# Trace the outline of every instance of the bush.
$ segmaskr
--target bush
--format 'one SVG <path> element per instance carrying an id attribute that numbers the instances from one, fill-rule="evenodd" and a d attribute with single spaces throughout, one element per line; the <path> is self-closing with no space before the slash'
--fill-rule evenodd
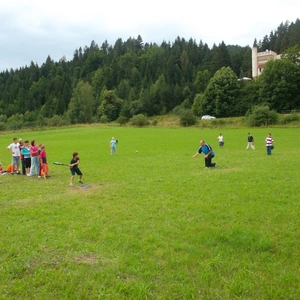
<path id="1" fill-rule="evenodd" d="M 4 122 L 0 122 L 0 131 L 5 131 L 6 129 L 6 124 Z"/>
<path id="2" fill-rule="evenodd" d="M 177 115 L 175 116 L 179 116 L 187 109 L 180 107 L 182 106 L 175 106 L 172 110 L 172 114 Z"/>
<path id="3" fill-rule="evenodd" d="M 285 115 L 281 121 L 282 124 L 286 124 L 294 122 L 299 122 L 300 120 L 300 116 L 296 111 L 292 111 L 292 114 L 290 115 Z"/>
<path id="4" fill-rule="evenodd" d="M 225 120 L 219 119 L 213 119 L 212 121 L 212 125 L 220 127 L 225 125 L 226 124 Z"/>
<path id="5" fill-rule="evenodd" d="M 70 123 L 69 119 L 65 116 L 54 115 L 52 118 L 48 119 L 47 125 L 50 126 L 56 127 L 63 126 L 71 124 Z"/>
<path id="6" fill-rule="evenodd" d="M 7 116 L 2 114 L 0 116 L 0 122 L 7 122 Z"/>
<path id="7" fill-rule="evenodd" d="M 187 110 L 185 111 L 181 114 L 180 121 L 180 125 L 184 126 L 186 127 L 191 126 L 196 124 L 196 117 L 191 110 Z"/>
<path id="8" fill-rule="evenodd" d="M 130 120 L 132 125 L 141 127 L 149 125 L 149 122 L 146 116 L 142 114 L 137 114 L 139 115 L 134 115 Z"/>
<path id="9" fill-rule="evenodd" d="M 152 123 L 151 124 L 152 126 L 156 126 L 158 124 L 158 120 L 157 119 L 153 119 Z"/>
<path id="10" fill-rule="evenodd" d="M 109 121 L 107 116 L 106 115 L 102 115 L 100 118 L 100 122 L 103 123 L 108 123 L 108 121 Z"/>
<path id="11" fill-rule="evenodd" d="M 252 127 L 259 126 L 266 126 L 270 125 L 275 124 L 278 122 L 278 115 L 276 111 L 272 110 L 270 110 L 268 106 L 254 106 L 251 110 L 247 112 L 246 118 L 246 122 L 248 126 Z"/>
<path id="12" fill-rule="evenodd" d="M 116 121 L 116 122 L 120 124 L 121 126 L 126 124 L 127 122 L 127 121 L 126 117 L 122 116 L 119 116 Z"/>

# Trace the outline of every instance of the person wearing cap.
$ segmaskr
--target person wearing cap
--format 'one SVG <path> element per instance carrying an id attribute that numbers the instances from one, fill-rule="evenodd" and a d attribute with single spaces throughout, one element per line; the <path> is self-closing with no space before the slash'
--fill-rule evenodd
<path id="1" fill-rule="evenodd" d="M 10 144 L 7 148 L 8 151 L 11 152 L 12 156 L 12 167 L 11 174 L 15 174 L 13 173 L 15 172 L 19 174 L 20 174 L 19 167 L 20 169 L 20 145 L 17 138 L 13 138 L 13 143 Z M 17 171 L 14 171 L 15 170 Z"/>

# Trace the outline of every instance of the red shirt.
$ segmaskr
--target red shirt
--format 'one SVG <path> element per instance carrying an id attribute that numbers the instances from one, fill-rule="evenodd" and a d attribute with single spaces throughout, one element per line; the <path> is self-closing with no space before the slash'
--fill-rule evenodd
<path id="1" fill-rule="evenodd" d="M 41 151 L 40 154 L 40 160 L 41 158 L 43 163 L 47 163 L 46 156 L 46 152 Z"/>

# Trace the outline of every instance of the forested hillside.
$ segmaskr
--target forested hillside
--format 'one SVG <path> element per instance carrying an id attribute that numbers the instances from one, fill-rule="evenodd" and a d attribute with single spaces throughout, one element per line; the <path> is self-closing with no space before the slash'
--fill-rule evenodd
<path id="1" fill-rule="evenodd" d="M 49 56 L 40 67 L 34 63 L 16 70 L 8 70 L 0 73 L 0 130 L 10 123 L 15 127 L 46 124 L 52 120 L 53 125 L 60 122 L 77 123 L 88 123 L 102 121 L 113 121 L 121 116 L 127 120 L 138 114 L 145 114 L 149 116 L 167 113 L 177 108 L 192 109 L 194 114 L 199 115 L 206 113 L 218 116 L 233 116 L 244 115 L 248 109 L 257 104 L 265 104 L 278 111 L 300 108 L 300 72 L 299 68 L 300 40 L 300 19 L 295 22 L 282 24 L 273 32 L 258 42 L 254 39 L 254 44 L 261 50 L 271 49 L 279 53 L 287 52 L 281 62 L 273 61 L 258 80 L 249 82 L 238 81 L 238 78 L 251 77 L 251 48 L 234 45 L 227 45 L 223 42 L 210 48 L 204 42 L 196 43 L 193 39 L 187 40 L 179 37 L 173 42 L 163 42 L 159 45 L 152 43 L 144 43 L 142 37 L 129 38 L 125 41 L 118 39 L 113 46 L 104 41 L 101 46 L 92 41 L 90 45 L 75 50 L 72 60 L 68 61 L 64 58 L 55 63 Z"/>

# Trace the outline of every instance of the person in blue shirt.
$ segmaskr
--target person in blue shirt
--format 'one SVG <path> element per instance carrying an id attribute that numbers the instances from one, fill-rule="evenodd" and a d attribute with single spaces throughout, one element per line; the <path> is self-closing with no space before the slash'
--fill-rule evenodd
<path id="1" fill-rule="evenodd" d="M 24 157 L 24 164 L 26 176 L 30 174 L 31 162 L 31 155 L 30 151 L 29 142 L 27 139 L 24 143 L 24 147 L 22 148 L 21 153 Z"/>
<path id="2" fill-rule="evenodd" d="M 110 142 L 111 155 L 116 155 L 116 148 L 117 142 L 113 136 L 112 139 Z"/>
<path id="3" fill-rule="evenodd" d="M 212 158 L 215 157 L 215 154 L 213 150 L 209 144 L 206 144 L 204 140 L 201 140 L 200 143 L 200 147 L 197 152 L 193 155 L 193 158 L 196 158 L 199 154 L 203 153 L 205 156 L 205 168 L 215 167 L 216 165 L 216 163 L 212 163 Z"/>

